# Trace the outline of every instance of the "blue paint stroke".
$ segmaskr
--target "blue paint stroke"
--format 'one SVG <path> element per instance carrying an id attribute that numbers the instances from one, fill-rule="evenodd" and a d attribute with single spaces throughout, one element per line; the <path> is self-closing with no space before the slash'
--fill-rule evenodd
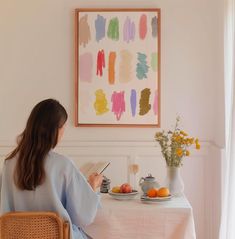
<path id="1" fill-rule="evenodd" d="M 96 36 L 96 41 L 99 42 L 101 40 L 105 37 L 105 28 L 106 20 L 103 16 L 99 15 L 97 15 L 97 19 L 95 20 Z"/>
<path id="2" fill-rule="evenodd" d="M 130 40 L 134 41 L 135 35 L 135 26 L 134 22 L 131 21 L 129 17 L 127 17 L 124 23 L 123 32 L 123 40 L 128 43 L 129 43 Z"/>
<path id="3" fill-rule="evenodd" d="M 137 56 L 138 62 L 136 66 L 136 75 L 139 80 L 141 80 L 145 78 L 147 78 L 147 74 L 149 67 L 146 60 L 147 56 L 145 54 L 137 52 L 138 56 L 138 58 Z"/>
<path id="4" fill-rule="evenodd" d="M 136 108 L 137 102 L 136 104 L 137 99 L 137 95 L 136 90 L 132 89 L 131 92 L 130 101 L 131 107 L 131 111 L 133 118 L 136 114 Z"/>

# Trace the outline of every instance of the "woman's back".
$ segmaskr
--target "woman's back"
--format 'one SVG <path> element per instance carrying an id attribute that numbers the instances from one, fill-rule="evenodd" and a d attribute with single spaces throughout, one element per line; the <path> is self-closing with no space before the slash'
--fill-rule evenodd
<path id="1" fill-rule="evenodd" d="M 9 160 L 6 160 L 3 168 L 1 192 L 1 214 L 10 211 L 54 211 L 56 212 L 65 219 L 68 220 L 78 227 L 91 223 L 94 219 L 99 201 L 99 197 L 88 184 L 84 177 L 69 159 L 52 151 L 50 151 L 46 157 L 45 162 L 45 180 L 42 185 L 37 186 L 34 190 L 22 190 L 17 187 L 13 181 L 17 157 Z M 84 237 L 79 237 L 80 231 L 74 233 L 74 238 L 82 238 Z M 78 228 L 74 228 L 76 232 Z"/>
<path id="2" fill-rule="evenodd" d="M 9 154 L 5 161 L 0 182 L 1 191 L 0 214 L 12 211 L 53 211 L 57 213 L 66 220 L 70 221 L 73 230 L 73 238 L 87 238 L 83 232 L 82 227 L 91 223 L 94 219 L 100 199 L 99 195 L 94 192 L 101 184 L 103 179 L 102 175 L 90 175 L 88 182 L 71 161 L 65 157 L 52 151 L 61 139 L 63 135 L 68 115 L 65 109 L 57 100 L 51 99 L 46 99 L 35 105 L 30 114 L 24 130 L 18 137 L 16 148 Z"/>

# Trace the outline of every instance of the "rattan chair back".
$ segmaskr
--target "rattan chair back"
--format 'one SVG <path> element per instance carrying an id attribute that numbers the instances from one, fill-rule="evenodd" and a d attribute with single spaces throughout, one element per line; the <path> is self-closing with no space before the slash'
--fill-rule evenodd
<path id="1" fill-rule="evenodd" d="M 0 239 L 69 239 L 69 223 L 60 218 L 57 213 L 51 212 L 10 212 L 5 214 L 0 217 Z"/>

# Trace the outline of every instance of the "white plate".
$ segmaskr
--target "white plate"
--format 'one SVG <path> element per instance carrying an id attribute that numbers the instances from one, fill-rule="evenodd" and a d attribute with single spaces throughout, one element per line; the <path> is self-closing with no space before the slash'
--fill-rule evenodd
<path id="1" fill-rule="evenodd" d="M 110 190 L 109 193 L 109 195 L 115 199 L 120 200 L 128 200 L 133 199 L 137 196 L 135 195 L 138 195 L 138 191 L 134 190 L 130 193 L 115 193 Z"/>
<path id="2" fill-rule="evenodd" d="M 171 199 L 173 197 L 170 195 L 166 197 L 149 197 L 144 195 L 142 196 L 141 197 L 141 201 L 149 201 L 154 202 L 167 201 Z"/>

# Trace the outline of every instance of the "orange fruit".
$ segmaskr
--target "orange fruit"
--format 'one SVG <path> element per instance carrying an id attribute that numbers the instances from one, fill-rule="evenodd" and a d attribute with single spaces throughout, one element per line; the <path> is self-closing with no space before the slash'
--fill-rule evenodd
<path id="1" fill-rule="evenodd" d="M 161 197 L 166 197 L 170 195 L 169 189 L 167 187 L 163 187 L 159 189 L 158 192 L 158 196 Z"/>
<path id="2" fill-rule="evenodd" d="M 158 195 L 158 190 L 156 188 L 152 188 L 147 191 L 147 196 L 150 197 L 157 197 Z"/>
<path id="3" fill-rule="evenodd" d="M 112 188 L 112 192 L 116 193 L 120 193 L 120 186 L 116 186 Z"/>

